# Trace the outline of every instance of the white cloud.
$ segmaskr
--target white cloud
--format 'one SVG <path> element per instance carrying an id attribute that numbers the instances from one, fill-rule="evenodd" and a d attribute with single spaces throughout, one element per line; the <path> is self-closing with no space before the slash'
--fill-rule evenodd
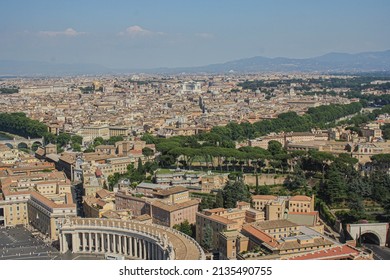
<path id="1" fill-rule="evenodd" d="M 162 32 L 156 32 L 142 28 L 143 27 L 136 25 L 134 25 L 129 27 L 124 31 L 119 33 L 119 35 L 124 36 L 133 37 L 131 38 L 140 37 L 144 37 L 156 35 L 164 35 L 164 33 Z"/>
<path id="2" fill-rule="evenodd" d="M 42 35 L 51 37 L 58 36 L 67 36 L 72 37 L 82 35 L 86 33 L 84 32 L 78 32 L 72 28 L 67 28 L 66 30 L 62 31 L 40 31 L 39 34 Z"/>
<path id="3" fill-rule="evenodd" d="M 210 39 L 214 38 L 214 34 L 210 33 L 205 32 L 201 33 L 196 33 L 195 36 L 205 39 Z"/>

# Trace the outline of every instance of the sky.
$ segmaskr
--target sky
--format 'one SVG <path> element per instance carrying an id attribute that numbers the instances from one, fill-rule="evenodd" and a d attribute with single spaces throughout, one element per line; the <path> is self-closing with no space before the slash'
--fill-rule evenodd
<path id="1" fill-rule="evenodd" d="M 94 63 L 112 68 L 123 69 L 166 67 L 185 67 L 205 65 L 256 56 L 300 58 L 314 57 L 331 52 L 357 53 L 367 51 L 380 51 L 390 49 L 390 1 L 386 0 L 349 1 L 343 0 L 233 0 L 162 0 L 158 1 L 144 0 L 135 1 L 129 0 L 69 0 L 65 1 L 49 0 L 12 0 L 3 1 L 0 7 L 0 60 L 37 61 L 65 63 Z"/>

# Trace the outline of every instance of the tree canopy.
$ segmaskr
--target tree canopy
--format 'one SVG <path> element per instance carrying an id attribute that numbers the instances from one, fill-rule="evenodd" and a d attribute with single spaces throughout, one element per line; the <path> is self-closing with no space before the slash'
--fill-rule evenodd
<path id="1" fill-rule="evenodd" d="M 248 188 L 241 179 L 237 181 L 228 181 L 222 191 L 222 194 L 224 202 L 224 207 L 227 208 L 235 208 L 238 201 L 243 201 L 250 202 L 250 199 L 251 195 Z"/>

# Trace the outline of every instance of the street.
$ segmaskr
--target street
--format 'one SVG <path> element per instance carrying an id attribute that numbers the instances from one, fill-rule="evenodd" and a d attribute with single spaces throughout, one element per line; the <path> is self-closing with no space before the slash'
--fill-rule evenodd
<path id="1" fill-rule="evenodd" d="M 373 251 L 375 260 L 390 260 L 390 248 L 384 247 L 380 247 L 380 246 L 375 244 L 371 244 L 365 243 L 363 246 Z"/>

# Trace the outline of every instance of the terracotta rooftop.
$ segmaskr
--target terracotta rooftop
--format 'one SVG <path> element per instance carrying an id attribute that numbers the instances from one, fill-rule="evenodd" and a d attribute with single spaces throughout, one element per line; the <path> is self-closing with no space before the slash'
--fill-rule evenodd
<path id="1" fill-rule="evenodd" d="M 293 196 L 288 200 L 293 201 L 311 201 L 311 197 L 300 195 L 295 195 L 297 196 Z"/>
<path id="2" fill-rule="evenodd" d="M 243 201 L 239 201 L 238 203 L 237 201 L 237 206 L 245 206 L 250 205 L 250 203 Z"/>
<path id="3" fill-rule="evenodd" d="M 313 240 L 313 242 L 303 243 L 299 243 L 298 240 L 283 242 L 282 241 L 278 247 L 281 250 L 289 250 L 298 248 L 302 248 L 322 246 L 333 245 L 334 243 L 329 240 L 325 239 L 321 237 L 314 237 Z"/>
<path id="4" fill-rule="evenodd" d="M 341 258 L 347 258 L 351 257 L 352 258 L 362 253 L 361 251 L 356 248 L 353 247 L 348 245 L 343 245 L 331 248 L 317 251 L 308 253 L 299 256 L 295 256 L 288 259 L 291 260 L 322 260 L 320 259 L 327 260 L 325 259 L 333 260 Z"/>
<path id="5" fill-rule="evenodd" d="M 75 163 L 76 159 L 74 155 L 65 154 L 61 156 L 60 156 L 59 160 L 60 160 L 69 164 L 71 164 Z"/>
<path id="6" fill-rule="evenodd" d="M 226 218 L 218 215 L 210 215 L 208 216 L 202 213 L 199 213 L 198 211 L 197 215 L 207 217 L 207 219 L 209 219 L 225 225 L 232 224 L 236 224 L 237 222 Z"/>
<path id="7" fill-rule="evenodd" d="M 290 221 L 284 219 L 282 220 L 271 220 L 258 222 L 252 225 L 262 230 L 265 230 L 277 228 L 293 227 L 297 227 L 298 225 Z"/>
<path id="8" fill-rule="evenodd" d="M 104 198 L 111 195 L 111 194 L 108 190 L 104 189 L 100 189 L 100 190 L 96 192 L 97 197 L 102 198 Z"/>
<path id="9" fill-rule="evenodd" d="M 253 201 L 254 199 L 265 200 L 276 200 L 277 198 L 277 196 L 269 195 L 253 195 L 252 197 Z"/>
<path id="10" fill-rule="evenodd" d="M 182 209 L 196 205 L 197 205 L 199 204 L 199 200 L 195 199 L 191 199 L 191 200 L 185 202 L 169 205 L 164 203 L 160 201 L 155 201 L 151 202 L 151 205 L 155 207 L 157 207 L 163 210 L 170 212 L 176 211 Z"/>
<path id="11" fill-rule="evenodd" d="M 175 186 L 177 187 L 172 187 L 168 189 L 159 190 L 155 193 L 158 195 L 166 196 L 178 193 L 187 192 L 188 190 L 187 188 L 179 186 Z"/>
<path id="12" fill-rule="evenodd" d="M 205 212 L 214 213 L 223 212 L 227 210 L 224 208 L 212 208 L 214 209 L 209 209 L 205 210 Z"/>
<path id="13" fill-rule="evenodd" d="M 270 247 L 275 248 L 279 245 L 279 244 L 276 239 L 264 232 L 257 228 L 252 225 L 244 225 L 242 229 L 244 233 L 248 233 L 254 237 L 270 246 Z"/>
<path id="14" fill-rule="evenodd" d="M 33 191 L 30 192 L 31 196 L 40 201 L 47 206 L 51 208 L 75 208 L 76 206 L 76 205 L 72 203 L 68 204 L 57 204 L 52 201 L 41 194 L 37 192 Z"/>

